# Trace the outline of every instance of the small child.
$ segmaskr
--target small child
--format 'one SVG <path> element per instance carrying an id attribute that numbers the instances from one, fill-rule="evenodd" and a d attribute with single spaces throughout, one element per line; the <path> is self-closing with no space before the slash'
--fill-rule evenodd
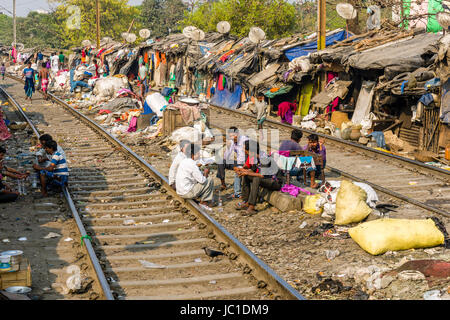
<path id="1" fill-rule="evenodd" d="M 318 184 L 315 181 L 315 177 L 320 176 L 326 165 L 326 149 L 324 145 L 324 140 L 318 138 L 317 134 L 312 134 L 307 137 L 309 143 L 302 149 L 310 152 L 315 153 L 322 156 L 323 161 L 323 165 L 316 165 L 316 169 L 308 168 L 307 171 L 311 177 L 311 188 L 317 188 Z"/>
<path id="2" fill-rule="evenodd" d="M 3 62 L 0 68 L 0 72 L 2 76 L 2 80 L 6 80 L 5 79 L 6 68 Z"/>
<path id="3" fill-rule="evenodd" d="M 266 119 L 267 115 L 267 105 L 265 101 L 264 100 L 264 96 L 262 92 L 257 95 L 257 99 L 254 103 L 256 111 L 257 116 L 257 120 L 258 130 L 262 128 L 263 124 Z"/>

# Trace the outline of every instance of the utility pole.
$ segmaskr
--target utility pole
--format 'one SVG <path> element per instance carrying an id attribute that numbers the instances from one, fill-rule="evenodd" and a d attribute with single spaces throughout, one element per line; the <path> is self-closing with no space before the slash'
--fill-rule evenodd
<path id="1" fill-rule="evenodd" d="M 100 0 L 96 0 L 96 13 L 97 31 L 97 49 L 101 48 L 100 47 Z"/>
<path id="2" fill-rule="evenodd" d="M 326 0 L 318 0 L 318 21 L 317 44 L 317 49 L 318 51 L 326 48 Z M 319 92 L 325 89 L 325 73 L 321 71 L 319 78 L 318 89 L 319 87 Z"/>
<path id="3" fill-rule="evenodd" d="M 326 0 L 318 0 L 318 32 L 317 45 L 317 49 L 320 50 L 325 49 L 326 37 Z"/>
<path id="4" fill-rule="evenodd" d="M 17 40 L 16 37 L 16 0 L 13 0 L 13 47 L 16 47 Z"/>

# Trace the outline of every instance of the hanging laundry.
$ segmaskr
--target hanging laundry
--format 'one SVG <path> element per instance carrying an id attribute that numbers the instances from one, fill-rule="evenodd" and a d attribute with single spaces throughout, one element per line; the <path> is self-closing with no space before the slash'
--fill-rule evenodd
<path id="1" fill-rule="evenodd" d="M 220 91 L 223 91 L 225 87 L 226 83 L 226 80 L 223 74 L 220 74 L 218 80 L 218 85 L 217 89 Z"/>

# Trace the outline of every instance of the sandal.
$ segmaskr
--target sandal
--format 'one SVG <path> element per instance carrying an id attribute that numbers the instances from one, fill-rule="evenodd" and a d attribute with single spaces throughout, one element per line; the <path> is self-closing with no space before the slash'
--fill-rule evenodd
<path id="1" fill-rule="evenodd" d="M 238 210 L 246 210 L 248 208 L 248 204 L 244 202 L 240 202 L 236 204 L 235 209 Z"/>
<path id="2" fill-rule="evenodd" d="M 242 213 L 242 216 L 252 216 L 258 213 L 259 212 L 253 209 L 248 209 L 246 210 Z"/>
<path id="3" fill-rule="evenodd" d="M 227 199 L 237 199 L 241 198 L 241 195 L 231 194 L 227 196 Z"/>

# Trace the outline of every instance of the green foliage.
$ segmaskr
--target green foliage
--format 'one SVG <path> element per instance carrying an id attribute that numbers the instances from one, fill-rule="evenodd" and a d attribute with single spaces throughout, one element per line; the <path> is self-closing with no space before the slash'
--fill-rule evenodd
<path id="1" fill-rule="evenodd" d="M 264 30 L 267 38 L 278 38 L 290 35 L 297 29 L 297 19 L 294 6 L 285 0 L 221 0 L 217 2 L 208 2 L 201 4 L 192 12 L 185 11 L 185 17 L 182 22 L 183 26 L 193 25 L 201 29 L 206 32 L 211 31 L 215 31 L 217 23 L 224 20 L 228 21 L 231 25 L 231 29 L 230 33 L 240 36 L 247 36 L 249 31 L 252 26 L 257 26 Z"/>
<path id="2" fill-rule="evenodd" d="M 180 26 L 178 23 L 183 17 L 183 13 L 186 7 L 182 0 L 144 0 L 141 6 L 142 10 L 141 13 L 140 20 L 145 27 L 151 30 L 152 36 L 159 37 L 165 36 L 169 34 L 169 29 L 173 32 L 180 31 Z"/>
<path id="3" fill-rule="evenodd" d="M 17 42 L 25 44 L 28 47 L 48 47 L 59 48 L 60 40 L 61 40 L 59 35 L 55 30 L 54 26 L 55 20 L 53 14 L 42 14 L 35 12 L 30 12 L 27 17 L 17 17 Z M 0 15 L 0 42 L 5 45 L 10 45 L 13 41 L 13 18 L 6 15 Z"/>
<path id="4" fill-rule="evenodd" d="M 61 38 L 61 46 L 65 47 L 76 46 L 80 46 L 83 39 L 90 39 L 94 44 L 96 40 L 96 10 L 95 1 L 89 0 L 64 0 L 61 5 L 57 7 L 54 15 L 56 19 L 55 29 Z M 108 36 L 116 40 L 121 41 L 121 33 L 126 32 L 133 19 L 139 15 L 139 10 L 135 7 L 127 5 L 128 0 L 101 0 L 101 17 L 100 21 L 101 33 L 101 38 Z M 81 17 L 78 21 L 80 22 L 80 29 L 73 29 L 67 24 L 75 13 L 68 10 L 70 6 L 77 6 L 80 10 Z M 140 29 L 140 25 L 139 21 L 135 21 L 132 31 L 136 32 Z"/>

